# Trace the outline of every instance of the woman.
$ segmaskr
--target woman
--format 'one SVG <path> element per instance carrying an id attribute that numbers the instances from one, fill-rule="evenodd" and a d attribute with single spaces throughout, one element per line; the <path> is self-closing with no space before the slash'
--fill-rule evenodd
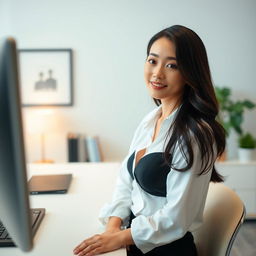
<path id="1" fill-rule="evenodd" d="M 197 255 L 192 232 L 200 226 L 208 188 L 210 181 L 221 182 L 222 178 L 215 169 L 214 164 L 216 159 L 225 150 L 225 134 L 223 128 L 215 121 L 218 111 L 218 107 L 211 79 L 206 50 L 201 40 L 195 32 L 183 26 L 176 25 L 161 31 L 152 37 L 147 48 L 147 57 L 144 71 L 145 81 L 150 94 L 158 106 L 143 119 L 136 131 L 130 147 L 129 153 L 123 162 L 112 202 L 103 208 L 100 215 L 100 220 L 106 224 L 106 232 L 87 239 L 75 248 L 74 253 L 80 255 L 94 255 L 127 246 L 129 255 L 157 255 L 164 256 L 175 255 L 180 256 Z"/>

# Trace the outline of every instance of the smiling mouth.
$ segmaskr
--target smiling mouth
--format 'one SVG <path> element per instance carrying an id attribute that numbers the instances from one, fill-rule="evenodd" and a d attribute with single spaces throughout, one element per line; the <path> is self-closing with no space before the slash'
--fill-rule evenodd
<path id="1" fill-rule="evenodd" d="M 167 87 L 167 85 L 164 85 L 160 83 L 150 82 L 153 88 L 157 89 L 161 89 Z"/>

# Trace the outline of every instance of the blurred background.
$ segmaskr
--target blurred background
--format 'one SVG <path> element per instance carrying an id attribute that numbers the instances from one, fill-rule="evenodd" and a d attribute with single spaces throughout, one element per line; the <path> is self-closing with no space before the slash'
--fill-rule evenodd
<path id="1" fill-rule="evenodd" d="M 186 26 L 194 30 L 201 38 L 206 46 L 214 84 L 223 87 L 229 87 L 232 91 L 233 100 L 246 99 L 256 103 L 256 83 L 255 79 L 256 69 L 255 61 L 256 57 L 255 47 L 256 43 L 256 0 L 250 0 L 196 0 L 184 1 L 162 0 L 158 1 L 148 0 L 71 0 L 47 0 L 43 1 L 35 0 L 0 0 L 0 37 L 10 35 L 16 38 L 19 49 L 52 48 L 71 48 L 73 52 L 73 82 L 74 102 L 72 106 L 36 107 L 23 107 L 23 111 L 27 156 L 27 162 L 34 162 L 41 158 L 42 150 L 42 132 L 44 132 L 44 151 L 46 158 L 50 158 L 56 162 L 68 162 L 67 133 L 80 133 L 84 136 L 98 136 L 101 150 L 104 161 L 121 161 L 127 153 L 134 132 L 138 124 L 145 114 L 155 107 L 146 90 L 143 75 L 143 69 L 146 56 L 146 47 L 149 40 L 155 33 L 167 27 L 177 24 Z M 256 136 L 256 110 L 245 110 L 242 128 Z M 236 134 L 232 131 L 228 139 L 228 159 L 236 159 L 238 148 Z M 50 109 L 48 120 L 42 113 L 42 109 Z M 42 131 L 40 116 L 43 120 L 46 129 Z"/>

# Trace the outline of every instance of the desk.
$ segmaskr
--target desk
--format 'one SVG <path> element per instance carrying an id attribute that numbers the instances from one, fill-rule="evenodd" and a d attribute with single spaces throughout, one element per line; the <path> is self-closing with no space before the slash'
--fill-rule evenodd
<path id="1" fill-rule="evenodd" d="M 72 163 L 68 164 L 44 164 L 46 165 L 32 164 L 28 165 L 28 178 L 33 174 L 51 174 L 72 173 L 73 177 L 70 188 L 67 194 L 57 195 L 36 195 L 30 196 L 30 204 L 31 208 L 46 208 L 46 214 L 38 230 L 34 239 L 34 249 L 28 253 L 24 253 L 16 248 L 0 248 L 0 256 L 20 256 L 24 255 L 35 256 L 73 256 L 72 250 L 76 245 L 86 238 L 97 233 L 102 233 L 104 229 L 98 220 L 98 213 L 103 204 L 110 200 L 112 195 L 117 175 L 120 165 L 119 163 Z M 104 254 L 110 256 L 126 256 L 126 249 L 120 249 L 116 251 Z"/>

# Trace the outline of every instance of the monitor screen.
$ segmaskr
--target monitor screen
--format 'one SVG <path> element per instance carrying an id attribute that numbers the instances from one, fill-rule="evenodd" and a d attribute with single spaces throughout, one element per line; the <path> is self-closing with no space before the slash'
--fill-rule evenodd
<path id="1" fill-rule="evenodd" d="M 11 38 L 6 38 L 1 40 L 0 41 L 0 219 L 17 246 L 24 251 L 29 251 L 32 247 L 32 237 L 28 195 L 24 147 L 23 136 L 21 110 L 21 105 L 19 93 L 19 80 L 17 60 L 17 52 L 15 40 Z"/>

